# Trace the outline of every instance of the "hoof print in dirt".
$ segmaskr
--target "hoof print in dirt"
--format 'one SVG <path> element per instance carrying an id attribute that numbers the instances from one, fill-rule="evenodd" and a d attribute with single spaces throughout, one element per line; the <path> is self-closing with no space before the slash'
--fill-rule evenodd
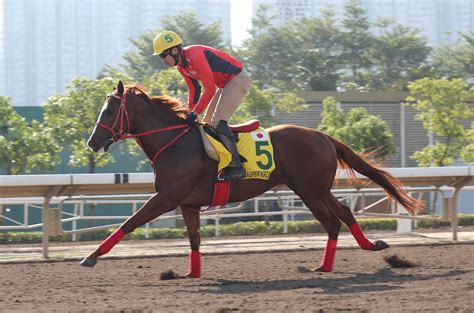
<path id="1" fill-rule="evenodd" d="M 167 280 L 183 278 L 181 276 L 176 273 L 172 270 L 168 270 L 163 272 L 160 274 L 160 280 Z"/>
<path id="2" fill-rule="evenodd" d="M 393 268 L 405 268 L 416 267 L 417 265 L 412 262 L 405 260 L 399 257 L 395 254 L 391 255 L 384 256 L 384 260 Z"/>

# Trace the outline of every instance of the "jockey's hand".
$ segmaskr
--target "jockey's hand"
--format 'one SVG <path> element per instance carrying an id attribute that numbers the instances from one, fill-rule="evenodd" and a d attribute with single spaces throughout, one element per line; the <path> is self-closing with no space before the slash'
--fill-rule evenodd
<path id="1" fill-rule="evenodd" d="M 188 113 L 193 111 L 193 110 L 195 106 L 195 104 L 187 104 L 186 108 L 188 112 Z"/>
<path id="2" fill-rule="evenodd" d="M 197 115 L 193 112 L 189 112 L 187 115 L 187 116 L 184 120 L 188 125 L 192 125 L 196 123 Z"/>

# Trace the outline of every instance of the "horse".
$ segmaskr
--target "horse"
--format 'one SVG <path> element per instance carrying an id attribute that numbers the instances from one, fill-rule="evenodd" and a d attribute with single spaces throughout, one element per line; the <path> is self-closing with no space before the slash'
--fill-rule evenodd
<path id="1" fill-rule="evenodd" d="M 121 139 L 134 138 L 151 161 L 154 174 L 154 188 L 156 192 L 140 209 L 123 223 L 89 255 L 82 260 L 81 266 L 94 267 L 99 257 L 104 255 L 128 233 L 163 214 L 181 207 L 190 243 L 190 272 L 185 276 L 198 279 L 201 275 L 200 231 L 200 208 L 211 204 L 218 163 L 207 156 L 199 129 L 194 125 L 184 123 L 186 109 L 178 100 L 165 96 L 148 96 L 141 86 L 124 86 L 120 80 L 116 89 L 107 96 L 87 144 L 92 151 L 107 150 L 113 142 Z M 365 250 L 377 251 L 389 248 L 388 244 L 381 240 L 372 242 L 365 236 L 350 209 L 331 194 L 338 166 L 348 171 L 351 177 L 355 178 L 355 171 L 365 176 L 383 188 L 389 197 L 401 204 L 412 214 L 421 210 L 423 205 L 417 200 L 409 196 L 400 181 L 385 170 L 381 165 L 362 154 L 358 154 L 345 144 L 326 134 L 312 129 L 294 125 L 279 125 L 266 129 L 273 145 L 275 168 L 268 180 L 246 179 L 231 181 L 230 186 L 229 203 L 243 201 L 257 196 L 278 185 L 285 185 L 301 198 L 312 214 L 323 225 L 328 237 L 320 265 L 313 271 L 332 272 L 338 237 L 342 223 L 346 224 L 360 247 Z"/>

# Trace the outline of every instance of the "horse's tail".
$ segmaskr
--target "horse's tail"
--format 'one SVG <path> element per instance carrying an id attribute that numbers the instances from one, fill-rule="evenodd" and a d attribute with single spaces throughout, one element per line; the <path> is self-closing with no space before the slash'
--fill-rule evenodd
<path id="1" fill-rule="evenodd" d="M 356 153 L 349 147 L 343 143 L 329 136 L 328 136 L 335 148 L 337 153 L 337 159 L 340 166 L 343 169 L 348 173 L 350 178 L 355 178 L 354 170 L 372 180 L 384 189 L 392 199 L 396 200 L 412 214 L 423 211 L 423 204 L 422 202 L 411 197 L 407 194 L 401 181 L 386 171 L 382 169 L 382 167 L 374 161 L 366 160 L 363 155 L 361 156 Z"/>

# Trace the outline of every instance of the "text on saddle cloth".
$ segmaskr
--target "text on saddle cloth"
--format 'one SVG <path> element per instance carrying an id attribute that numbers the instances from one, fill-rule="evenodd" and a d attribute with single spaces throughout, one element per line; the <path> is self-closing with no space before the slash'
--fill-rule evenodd
<path id="1" fill-rule="evenodd" d="M 269 134 L 262 127 L 254 131 L 247 133 L 238 133 L 238 138 L 237 147 L 239 152 L 246 161 L 243 165 L 246 171 L 246 177 L 243 179 L 261 179 L 268 180 L 275 167 L 273 148 Z M 231 155 L 220 142 L 205 132 L 200 125 L 200 129 L 204 144 L 207 153 L 210 158 L 218 161 L 218 172 L 228 166 L 231 161 Z"/>

